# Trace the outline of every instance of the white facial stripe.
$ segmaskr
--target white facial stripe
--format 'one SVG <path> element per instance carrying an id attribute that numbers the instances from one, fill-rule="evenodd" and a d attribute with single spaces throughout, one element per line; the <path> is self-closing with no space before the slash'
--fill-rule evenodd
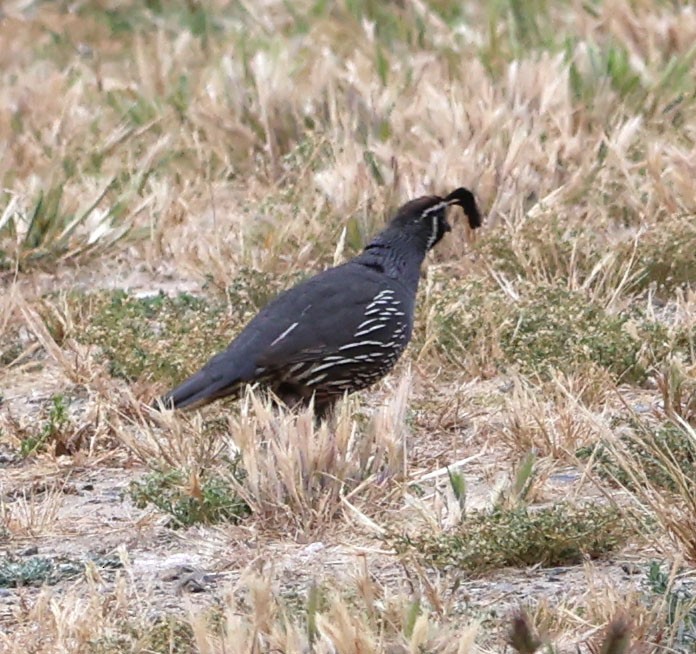
<path id="1" fill-rule="evenodd" d="M 429 250 L 436 241 L 438 233 L 438 212 L 451 204 L 445 201 L 446 202 L 441 202 L 427 209 L 422 213 L 421 218 L 422 219 L 432 213 L 432 218 L 431 233 L 426 243 L 426 249 Z"/>
<path id="2" fill-rule="evenodd" d="M 435 205 L 434 205 L 423 211 L 422 216 L 422 217 L 426 217 L 428 215 L 432 212 L 436 212 L 443 208 L 447 207 L 451 203 L 445 202 L 441 202 Z"/>
<path id="3" fill-rule="evenodd" d="M 432 220 L 431 233 L 426 244 L 426 250 L 428 250 L 432 247 L 435 242 L 437 238 L 438 228 L 438 214 L 433 214 Z"/>

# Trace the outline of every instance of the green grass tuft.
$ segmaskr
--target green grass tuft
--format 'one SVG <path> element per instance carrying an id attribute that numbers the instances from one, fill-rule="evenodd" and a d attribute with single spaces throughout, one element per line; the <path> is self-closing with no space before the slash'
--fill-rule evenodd
<path id="1" fill-rule="evenodd" d="M 39 191 L 34 199 L 22 198 L 29 206 L 22 206 L 20 202 L 15 203 L 6 192 L 0 200 L 0 271 L 16 266 L 23 271 L 38 266 L 55 265 L 57 260 L 73 258 L 98 251 L 102 247 L 112 245 L 128 234 L 128 226 L 121 223 L 121 208 L 118 201 L 112 203 L 109 208 L 102 211 L 99 206 L 112 189 L 113 182 L 106 184 L 100 192 L 76 210 L 64 198 L 64 187 L 70 176 Z M 73 166 L 65 161 L 67 167 Z"/>
<path id="2" fill-rule="evenodd" d="M 674 473 L 675 469 L 680 470 L 684 478 L 696 484 L 696 446 L 682 428 L 669 422 L 650 429 L 646 424 L 629 423 L 630 434 L 622 436 L 621 440 L 632 460 L 640 461 L 642 471 L 647 481 L 657 487 L 676 492 L 680 491 L 678 478 Z M 601 442 L 594 445 L 581 448 L 575 453 L 582 461 L 594 457 L 595 470 L 600 477 L 609 480 L 615 480 L 629 489 L 636 490 L 636 482 L 612 452 L 612 448 L 605 443 Z"/>
<path id="3" fill-rule="evenodd" d="M 21 440 L 20 447 L 20 454 L 24 458 L 45 450 L 51 442 L 60 443 L 70 422 L 68 411 L 69 404 L 63 395 L 58 394 L 51 398 L 47 417 L 40 424 L 37 430 L 24 434 Z"/>

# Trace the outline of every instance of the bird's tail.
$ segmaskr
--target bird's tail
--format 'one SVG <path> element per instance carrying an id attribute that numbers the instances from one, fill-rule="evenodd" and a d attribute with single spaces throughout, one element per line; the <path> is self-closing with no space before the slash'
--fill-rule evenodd
<path id="1" fill-rule="evenodd" d="M 237 394 L 244 383 L 242 378 L 235 371 L 235 367 L 229 359 L 229 352 L 223 352 L 212 359 L 199 371 L 195 373 L 159 399 L 162 406 L 173 409 L 201 407 L 215 400 Z"/>

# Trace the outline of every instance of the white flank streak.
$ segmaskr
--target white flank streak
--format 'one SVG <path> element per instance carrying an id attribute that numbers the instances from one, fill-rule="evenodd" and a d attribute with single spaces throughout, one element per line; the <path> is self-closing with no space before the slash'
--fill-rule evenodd
<path id="1" fill-rule="evenodd" d="M 270 345 L 271 348 L 273 346 L 282 340 L 289 334 L 297 327 L 299 323 L 295 322 L 277 337 Z"/>
<path id="2" fill-rule="evenodd" d="M 385 327 L 384 323 L 380 323 L 378 324 L 370 327 L 366 329 L 364 329 L 355 333 L 354 336 L 355 337 L 361 336 L 377 330 L 382 329 Z"/>
<path id="3" fill-rule="evenodd" d="M 384 289 L 374 296 L 370 304 L 367 305 L 366 309 L 370 309 L 378 304 L 387 304 L 382 298 L 391 297 L 395 294 L 391 289 Z"/>
<path id="4" fill-rule="evenodd" d="M 366 345 L 372 345 L 381 347 L 384 344 L 380 341 L 366 340 L 364 341 L 356 342 L 345 345 L 338 348 L 340 352 L 341 351 L 354 348 L 359 347 Z"/>
<path id="5" fill-rule="evenodd" d="M 338 365 L 342 365 L 354 363 L 358 362 L 354 359 L 347 358 L 313 367 L 306 373 L 304 373 L 296 379 L 301 380 L 305 377 L 313 375 L 326 369 L 331 368 Z"/>

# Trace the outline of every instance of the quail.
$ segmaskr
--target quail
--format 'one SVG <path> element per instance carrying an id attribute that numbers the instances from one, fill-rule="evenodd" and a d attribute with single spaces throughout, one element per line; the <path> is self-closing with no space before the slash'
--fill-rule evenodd
<path id="1" fill-rule="evenodd" d="M 446 217 L 447 207 L 458 204 L 463 210 L 472 229 L 481 226 L 481 216 L 472 193 L 463 187 L 445 196 L 423 196 L 402 205 L 386 227 L 354 258 L 343 264 L 326 270 L 281 293 L 258 313 L 224 351 L 214 356 L 197 372 L 160 398 L 161 403 L 168 408 L 198 407 L 227 396 L 238 396 L 245 385 L 257 383 L 269 389 L 287 406 L 308 405 L 312 397 L 317 418 L 324 416 L 341 396 L 369 387 L 391 370 L 409 342 L 413 326 L 415 302 L 421 266 L 427 252 L 436 245 L 451 228 Z"/>

